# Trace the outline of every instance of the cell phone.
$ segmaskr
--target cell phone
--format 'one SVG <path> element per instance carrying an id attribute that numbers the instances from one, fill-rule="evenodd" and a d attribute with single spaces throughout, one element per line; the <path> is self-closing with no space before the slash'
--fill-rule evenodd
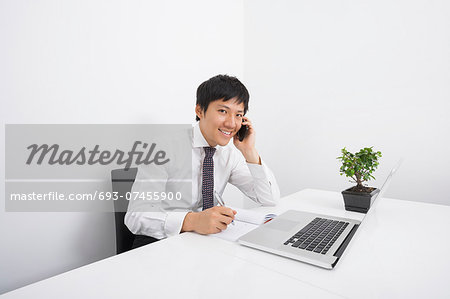
<path id="1" fill-rule="evenodd" d="M 244 139 L 246 135 L 248 130 L 248 126 L 246 125 L 242 125 L 240 129 L 237 133 L 236 135 L 237 135 L 239 141 L 242 142 Z"/>

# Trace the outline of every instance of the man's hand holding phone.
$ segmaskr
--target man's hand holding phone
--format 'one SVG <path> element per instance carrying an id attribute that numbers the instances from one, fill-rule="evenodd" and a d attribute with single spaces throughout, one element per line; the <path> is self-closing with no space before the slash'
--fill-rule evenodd
<path id="1" fill-rule="evenodd" d="M 234 137 L 233 142 L 235 146 L 239 149 L 244 156 L 247 162 L 255 164 L 260 164 L 260 159 L 259 155 L 256 150 L 255 145 L 255 131 L 250 120 L 246 117 L 242 117 L 242 126 L 246 126 L 245 134 L 243 130 L 241 126 L 242 131 L 238 132 Z M 240 142 L 239 137 L 244 133 L 244 138 Z"/>

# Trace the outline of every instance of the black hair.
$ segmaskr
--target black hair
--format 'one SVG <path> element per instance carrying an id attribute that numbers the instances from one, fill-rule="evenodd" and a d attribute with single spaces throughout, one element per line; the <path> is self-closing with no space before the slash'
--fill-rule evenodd
<path id="1" fill-rule="evenodd" d="M 244 116 L 248 109 L 249 95 L 248 91 L 244 85 L 235 77 L 230 76 L 226 75 L 217 75 L 204 82 L 198 87 L 197 92 L 197 99 L 196 104 L 200 106 L 205 113 L 210 103 L 217 100 L 221 100 L 228 101 L 229 99 L 236 98 L 237 103 L 244 103 Z M 195 117 L 198 122 L 200 120 L 198 116 Z"/>

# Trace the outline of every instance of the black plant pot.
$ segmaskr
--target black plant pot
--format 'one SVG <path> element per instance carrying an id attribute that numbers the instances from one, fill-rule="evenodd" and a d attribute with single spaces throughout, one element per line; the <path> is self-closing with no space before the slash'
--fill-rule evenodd
<path id="1" fill-rule="evenodd" d="M 378 188 L 369 193 L 356 192 L 348 191 L 354 187 L 352 187 L 341 192 L 343 196 L 346 210 L 351 211 L 363 213 L 367 213 L 371 206 L 373 202 L 373 200 L 380 191 Z"/>

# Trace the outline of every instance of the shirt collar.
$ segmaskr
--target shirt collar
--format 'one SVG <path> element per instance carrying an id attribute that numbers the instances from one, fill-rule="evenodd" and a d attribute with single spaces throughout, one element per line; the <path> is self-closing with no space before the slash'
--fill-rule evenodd
<path id="1" fill-rule="evenodd" d="M 194 125 L 193 130 L 193 146 L 194 148 L 198 148 L 201 147 L 201 148 L 205 147 L 209 147 L 209 145 L 208 143 L 201 132 L 199 124 L 199 122 L 198 122 Z"/>
<path id="2" fill-rule="evenodd" d="M 199 122 L 198 122 L 194 125 L 193 130 L 193 135 L 192 144 L 193 148 L 198 148 L 209 147 L 209 145 L 205 138 L 204 137 L 200 129 Z M 218 145 L 214 148 L 216 148 L 216 151 L 221 151 L 223 147 L 223 146 Z"/>

